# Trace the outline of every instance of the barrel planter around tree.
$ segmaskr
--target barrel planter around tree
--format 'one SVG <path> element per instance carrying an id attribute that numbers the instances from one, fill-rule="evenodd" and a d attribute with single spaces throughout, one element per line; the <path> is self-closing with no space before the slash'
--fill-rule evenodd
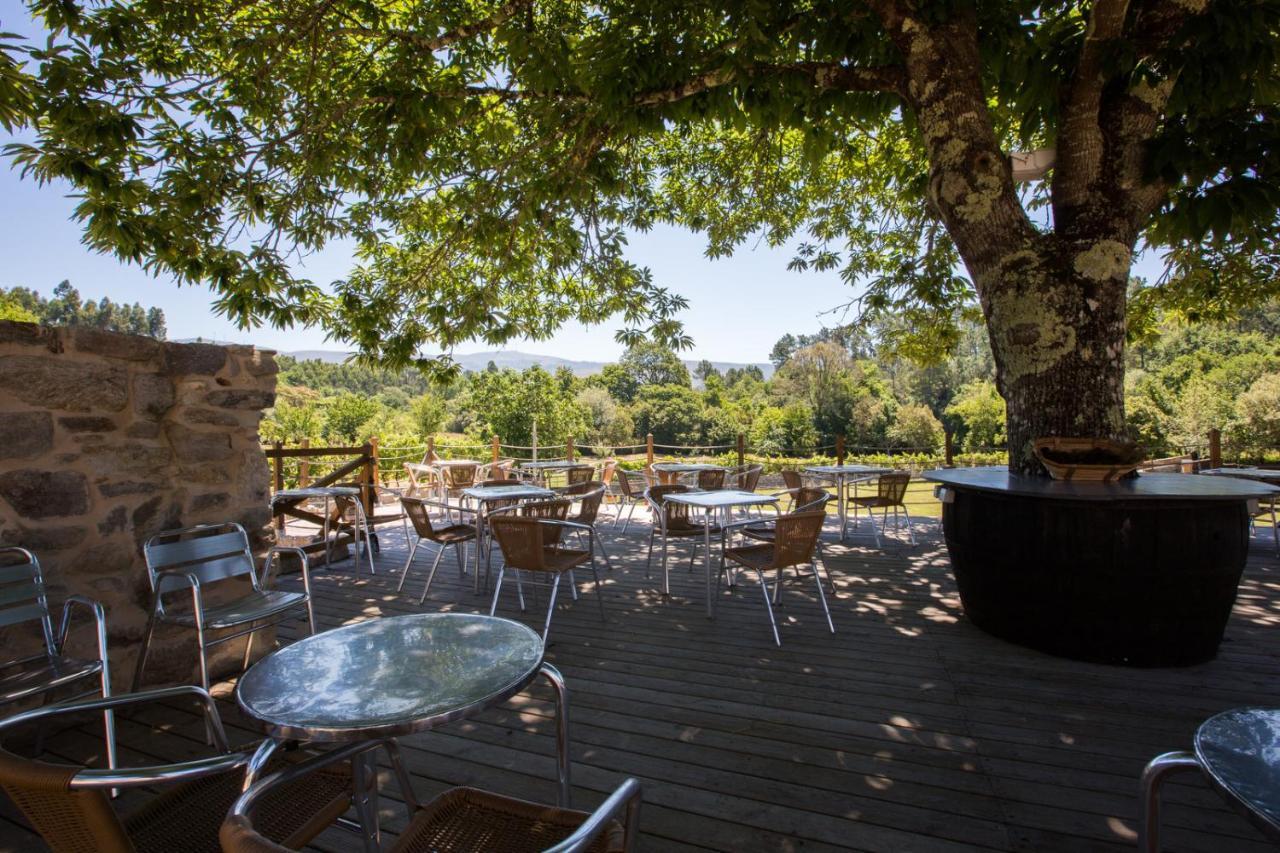
<path id="1" fill-rule="evenodd" d="M 1248 548 L 1249 501 L 1275 492 L 1275 487 L 1250 481 L 1175 474 L 1148 474 L 1115 483 L 1074 483 L 1010 474 L 1002 467 L 930 471 L 925 477 L 941 484 L 944 535 L 966 616 L 978 627 L 998 637 L 1055 655 L 1088 661 L 1135 666 L 1183 666 L 1214 658 L 1234 603 Z"/>

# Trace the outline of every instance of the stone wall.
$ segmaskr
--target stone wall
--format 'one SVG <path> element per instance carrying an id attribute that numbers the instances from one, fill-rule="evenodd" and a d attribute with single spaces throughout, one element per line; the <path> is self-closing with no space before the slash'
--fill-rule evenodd
<path id="1" fill-rule="evenodd" d="M 245 346 L 167 343 L 149 338 L 75 327 L 54 328 L 0 321 L 0 543 L 27 547 L 38 555 L 55 605 L 68 593 L 80 593 L 101 601 L 107 608 L 110 644 L 116 683 L 128 683 L 145 624 L 150 597 L 140 546 L 156 532 L 206 522 L 239 521 L 260 546 L 270 534 L 268 500 L 269 469 L 257 436 L 263 409 L 274 404 L 277 368 L 272 353 Z M 195 659 L 194 633 L 168 631 L 157 638 L 146 681 L 189 680 Z M 5 636 L 3 659 L 10 659 L 24 640 Z M 222 659 L 242 653 L 244 641 L 227 642 Z"/>

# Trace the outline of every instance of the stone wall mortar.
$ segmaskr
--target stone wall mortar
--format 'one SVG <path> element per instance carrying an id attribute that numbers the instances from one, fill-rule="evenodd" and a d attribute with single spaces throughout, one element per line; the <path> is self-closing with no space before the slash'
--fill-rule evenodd
<path id="1" fill-rule="evenodd" d="M 105 604 L 117 682 L 130 676 L 150 602 L 141 545 L 156 532 L 198 524 L 235 521 L 243 525 L 259 550 L 270 542 L 268 498 L 269 470 L 257 432 L 263 409 L 275 403 L 276 369 L 273 353 L 242 345 L 184 344 L 98 330 L 0 321 L 0 544 L 26 546 L 39 557 L 54 605 L 71 593 L 84 594 Z M 189 681 L 195 648 L 193 632 L 165 632 L 154 647 L 146 681 Z M 5 632 L 3 660 L 18 654 L 29 641 Z M 218 657 L 228 661 L 239 657 L 243 641 L 232 641 Z"/>

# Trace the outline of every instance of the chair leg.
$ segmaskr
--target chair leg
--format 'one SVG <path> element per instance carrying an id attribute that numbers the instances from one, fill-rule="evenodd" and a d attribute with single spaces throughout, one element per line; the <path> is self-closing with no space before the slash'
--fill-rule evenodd
<path id="1" fill-rule="evenodd" d="M 402 570 L 401 576 L 397 588 L 397 593 L 402 591 L 412 560 L 422 540 L 418 538 L 410 547 L 407 559 Z"/>
<path id="2" fill-rule="evenodd" d="M 1168 776 L 1178 772 L 1200 769 L 1200 766 L 1193 753 L 1182 751 L 1161 754 L 1150 761 L 1143 770 L 1140 781 L 1141 813 L 1138 842 L 1139 853 L 1160 853 L 1160 789 L 1164 781 Z"/>
<path id="3" fill-rule="evenodd" d="M 614 570 L 608 553 L 599 535 L 594 535 L 590 537 L 598 546 L 606 566 L 609 571 Z"/>
<path id="4" fill-rule="evenodd" d="M 467 555 L 467 546 L 466 542 L 458 542 L 454 547 L 459 566 L 459 579 L 465 579 L 466 575 Z"/>
<path id="5" fill-rule="evenodd" d="M 555 695 L 557 731 L 557 765 L 558 787 L 557 805 L 563 808 L 571 808 L 571 762 L 569 748 L 571 742 L 569 724 L 569 692 L 563 676 L 553 665 L 544 662 L 541 668 L 542 675 L 551 683 Z"/>
<path id="6" fill-rule="evenodd" d="M 522 572 L 518 569 L 514 569 L 516 580 L 517 593 L 518 601 L 521 612 L 526 612 L 526 604 L 523 591 L 523 583 Z M 533 589 L 536 601 L 537 591 L 537 587 L 535 582 Z"/>
<path id="7" fill-rule="evenodd" d="M 131 692 L 138 692 L 141 684 L 143 672 L 156 626 L 158 611 L 154 606 L 148 621 L 143 641 L 132 681 Z"/>
<path id="8" fill-rule="evenodd" d="M 780 636 L 777 628 L 767 583 L 763 571 L 757 568 L 757 574 L 760 584 L 765 604 L 766 610 L 771 626 L 776 645 L 781 646 Z"/>
<path id="9" fill-rule="evenodd" d="M 648 545 L 648 550 L 645 568 L 645 575 L 646 579 L 650 579 L 650 571 L 653 553 L 653 545 L 656 529 L 651 529 Z"/>
<path id="10" fill-rule="evenodd" d="M 489 613 L 490 617 L 495 614 L 504 577 L 505 571 L 505 566 L 498 567 L 494 588 L 494 592 Z"/>
<path id="11" fill-rule="evenodd" d="M 543 630 L 542 637 L 545 647 L 549 633 L 550 626 L 555 607 L 556 596 L 562 575 L 558 573 L 554 578 L 549 595 L 549 602 Z"/>
<path id="12" fill-rule="evenodd" d="M 607 622 L 603 593 L 603 589 L 593 556 L 590 564 L 600 609 L 601 621 Z"/>
<path id="13" fill-rule="evenodd" d="M 419 600 L 420 606 L 424 603 L 435 575 L 446 549 L 442 544 L 437 549 L 423 592 Z"/>
<path id="14" fill-rule="evenodd" d="M 570 588 L 572 600 L 577 601 L 579 596 L 576 585 L 576 578 L 573 571 L 569 569 L 568 574 L 570 584 Z"/>
<path id="15" fill-rule="evenodd" d="M 667 538 L 664 534 L 662 545 L 662 560 L 661 558 L 663 577 L 663 595 L 670 596 L 669 575 L 667 562 L 668 542 Z"/>
<path id="16" fill-rule="evenodd" d="M 817 586 L 819 599 L 831 632 L 835 633 L 834 625 L 826 598 L 816 561 L 811 561 L 810 565 L 813 571 L 815 582 Z"/>
<path id="17" fill-rule="evenodd" d="M 252 631 L 247 634 L 245 651 L 243 657 L 241 670 L 244 671 L 248 669 L 249 663 L 252 653 L 254 639 L 256 635 L 256 631 Z"/>

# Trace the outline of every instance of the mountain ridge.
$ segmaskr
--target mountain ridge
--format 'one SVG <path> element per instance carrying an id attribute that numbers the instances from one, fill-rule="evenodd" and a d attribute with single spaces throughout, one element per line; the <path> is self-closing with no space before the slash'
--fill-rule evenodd
<path id="1" fill-rule="evenodd" d="M 612 362 L 568 359 L 557 356 L 532 354 L 514 350 L 454 354 L 454 360 L 466 370 L 483 371 L 491 360 L 499 369 L 506 368 L 522 370 L 537 364 L 550 372 L 562 366 L 567 367 L 577 375 L 582 376 L 598 373 L 604 365 Z M 350 353 L 331 350 L 280 351 L 279 354 L 292 357 L 298 360 L 317 360 L 329 363 L 341 363 L 349 357 Z M 722 373 L 731 368 L 744 368 L 753 365 L 759 367 L 767 379 L 773 372 L 775 367 L 769 362 L 751 363 L 717 361 L 711 360 L 712 365 Z M 683 360 L 691 371 L 701 360 Z"/>

